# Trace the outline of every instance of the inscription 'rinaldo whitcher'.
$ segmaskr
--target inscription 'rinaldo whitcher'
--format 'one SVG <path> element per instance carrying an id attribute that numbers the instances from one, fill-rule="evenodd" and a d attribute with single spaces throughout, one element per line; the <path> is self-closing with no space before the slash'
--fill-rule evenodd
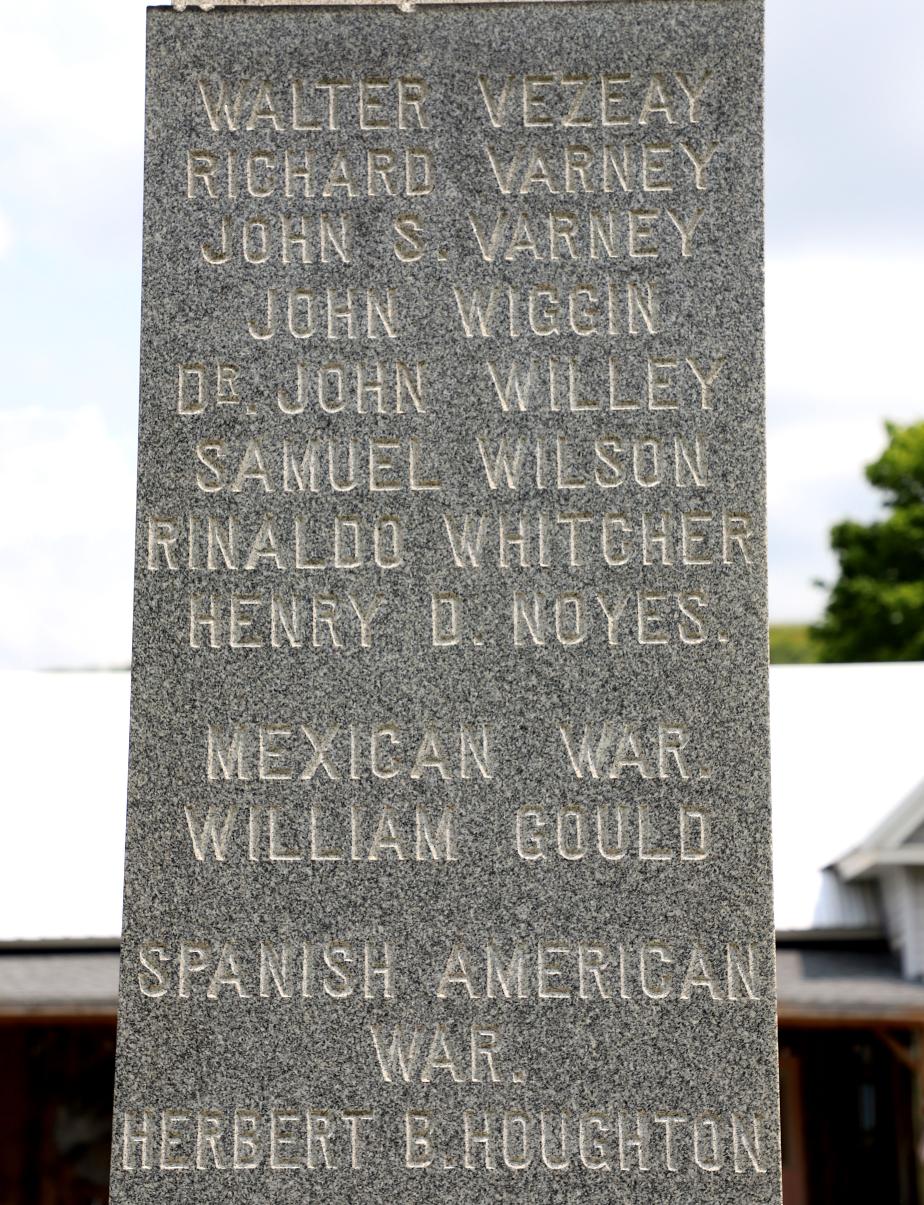
<path id="1" fill-rule="evenodd" d="M 275 1202 L 292 1205 L 445 1199 L 446 1203 L 688 1205 L 692 1200 L 779 1205 L 773 930 L 769 870 L 761 283 L 761 0 L 574 0 L 567 4 L 317 5 L 149 10 L 144 284 L 131 751 L 111 1205 Z"/>

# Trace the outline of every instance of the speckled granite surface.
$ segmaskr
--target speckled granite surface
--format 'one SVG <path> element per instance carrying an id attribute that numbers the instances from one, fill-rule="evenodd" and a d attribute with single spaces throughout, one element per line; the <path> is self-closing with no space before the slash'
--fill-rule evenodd
<path id="1" fill-rule="evenodd" d="M 767 730 L 761 228 L 761 6 L 752 2 L 650 2 L 421 9 L 151 10 L 149 32 L 142 378 L 131 762 L 113 1202 L 631 1202 L 637 1205 L 779 1202 Z"/>

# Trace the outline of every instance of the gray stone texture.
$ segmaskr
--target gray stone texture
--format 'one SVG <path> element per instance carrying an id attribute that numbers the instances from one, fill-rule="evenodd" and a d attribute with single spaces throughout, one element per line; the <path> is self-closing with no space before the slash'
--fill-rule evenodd
<path id="1" fill-rule="evenodd" d="M 112 1198 L 114 1202 L 630 1202 L 639 1205 L 779 1202 L 766 671 L 761 169 L 761 7 L 750 0 L 666 2 L 583 4 L 196 11 L 149 11 L 143 330 L 131 756 Z"/>

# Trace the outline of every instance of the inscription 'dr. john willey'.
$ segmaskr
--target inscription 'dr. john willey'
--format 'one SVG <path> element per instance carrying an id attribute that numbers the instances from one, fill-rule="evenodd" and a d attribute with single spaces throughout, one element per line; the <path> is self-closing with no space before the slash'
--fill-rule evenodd
<path id="1" fill-rule="evenodd" d="M 780 1202 L 767 752 L 761 281 L 760 7 L 753 0 L 387 8 L 149 11 L 144 304 L 131 767 L 112 1198 L 121 1202 L 632 1202 L 637 1205 Z"/>

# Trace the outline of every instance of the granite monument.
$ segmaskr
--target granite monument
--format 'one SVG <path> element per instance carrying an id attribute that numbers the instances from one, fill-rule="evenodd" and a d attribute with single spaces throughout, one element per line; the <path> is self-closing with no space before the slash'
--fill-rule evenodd
<path id="1" fill-rule="evenodd" d="M 762 329 L 761 5 L 755 0 L 573 0 L 567 3 L 149 10 L 142 358 L 131 752 L 112 1202 L 348 1202 L 772 1203 L 780 1202 L 768 772 Z"/>

